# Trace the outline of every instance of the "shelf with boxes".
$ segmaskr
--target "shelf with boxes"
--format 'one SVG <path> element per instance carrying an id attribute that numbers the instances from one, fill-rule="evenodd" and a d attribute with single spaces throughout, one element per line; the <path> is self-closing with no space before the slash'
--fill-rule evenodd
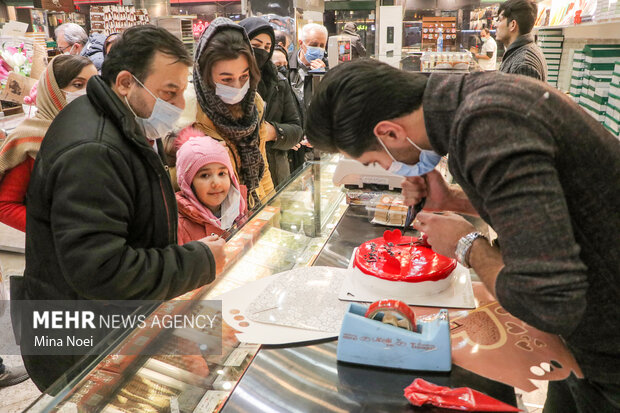
<path id="1" fill-rule="evenodd" d="M 423 17 L 422 36 L 422 50 L 427 50 L 438 51 L 438 44 L 441 45 L 444 51 L 456 48 L 457 35 L 458 31 L 456 25 L 456 18 L 452 17 Z"/>
<path id="2" fill-rule="evenodd" d="M 619 137 L 620 123 L 620 44 L 615 45 L 586 45 L 581 51 L 576 51 L 573 55 L 570 89 L 570 94 L 577 103 L 581 106 L 591 115 L 605 126 L 614 136 Z"/>
<path id="3" fill-rule="evenodd" d="M 107 35 L 114 33 L 119 33 L 132 26 L 148 24 L 150 21 L 147 9 L 137 9 L 132 6 L 91 6 L 90 10 L 91 32 L 101 33 Z"/>
<path id="4" fill-rule="evenodd" d="M 538 44 L 541 48 L 547 62 L 548 72 L 547 82 L 552 86 L 557 87 L 563 48 L 564 36 L 561 29 L 541 28 L 538 32 Z"/>
<path id="5" fill-rule="evenodd" d="M 191 16 L 186 15 L 182 16 L 163 16 L 156 19 L 156 24 L 158 27 L 162 27 L 169 31 L 181 40 L 190 53 L 193 54 L 194 46 L 193 21 L 197 16 Z"/>

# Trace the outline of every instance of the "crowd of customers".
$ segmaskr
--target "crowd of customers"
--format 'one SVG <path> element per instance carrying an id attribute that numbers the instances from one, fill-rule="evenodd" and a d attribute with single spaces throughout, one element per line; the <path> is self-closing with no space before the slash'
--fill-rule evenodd
<path id="1" fill-rule="evenodd" d="M 269 200 L 292 173 L 288 153 L 299 149 L 303 138 L 302 120 L 304 108 L 289 80 L 289 35 L 275 32 L 266 20 L 250 17 L 237 24 L 223 17 L 213 21 L 201 36 L 193 59 L 178 39 L 164 29 L 146 25 L 105 36 L 94 34 L 90 36 L 79 26 L 68 22 L 55 30 L 59 55 L 52 59 L 39 80 L 33 100 L 38 110 L 8 135 L 0 148 L 0 222 L 27 233 L 25 274 L 18 287 L 11 290 L 12 299 L 155 299 L 166 300 L 211 282 L 223 267 L 225 238 L 255 210 Z M 23 356 L 26 371 L 42 391 L 78 362 L 79 356 Z M 12 385 L 26 378 L 23 368 L 0 368 L 0 386 Z M 326 30 L 320 45 L 312 45 L 315 55 L 323 57 L 326 39 Z M 306 56 L 310 39 L 305 37 L 302 56 Z M 192 112 L 180 123 L 186 105 Z"/>

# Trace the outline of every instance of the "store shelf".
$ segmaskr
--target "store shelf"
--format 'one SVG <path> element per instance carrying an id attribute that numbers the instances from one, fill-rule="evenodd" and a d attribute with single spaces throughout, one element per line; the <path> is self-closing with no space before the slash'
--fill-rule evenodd
<path id="1" fill-rule="evenodd" d="M 536 34 L 541 29 L 562 29 L 565 39 L 620 39 L 620 21 L 614 21 L 610 22 L 591 22 L 578 25 L 551 26 L 535 27 L 533 31 Z"/>

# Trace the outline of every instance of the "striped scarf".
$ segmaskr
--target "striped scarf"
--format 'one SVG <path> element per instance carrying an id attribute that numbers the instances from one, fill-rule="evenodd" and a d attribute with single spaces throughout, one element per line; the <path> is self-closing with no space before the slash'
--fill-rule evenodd
<path id="1" fill-rule="evenodd" d="M 34 159 L 38 152 L 42 141 L 47 131 L 53 120 L 64 106 L 67 104 L 64 95 L 58 86 L 53 73 L 53 59 L 48 65 L 47 69 L 42 74 L 38 83 L 36 100 L 37 112 L 33 118 L 26 119 L 9 135 L 0 148 L 0 179 L 10 170 L 24 162 L 28 156 Z"/>

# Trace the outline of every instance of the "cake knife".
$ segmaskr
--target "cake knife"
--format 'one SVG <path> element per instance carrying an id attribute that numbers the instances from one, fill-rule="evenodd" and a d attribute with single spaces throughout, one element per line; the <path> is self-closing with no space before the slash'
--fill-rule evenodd
<path id="1" fill-rule="evenodd" d="M 425 196 L 424 198 L 422 198 L 420 202 L 414 205 L 408 207 L 407 213 L 403 230 L 403 236 L 405 232 L 405 231 L 410 228 L 411 225 L 417 215 L 423 208 L 425 204 L 426 200 Z"/>

